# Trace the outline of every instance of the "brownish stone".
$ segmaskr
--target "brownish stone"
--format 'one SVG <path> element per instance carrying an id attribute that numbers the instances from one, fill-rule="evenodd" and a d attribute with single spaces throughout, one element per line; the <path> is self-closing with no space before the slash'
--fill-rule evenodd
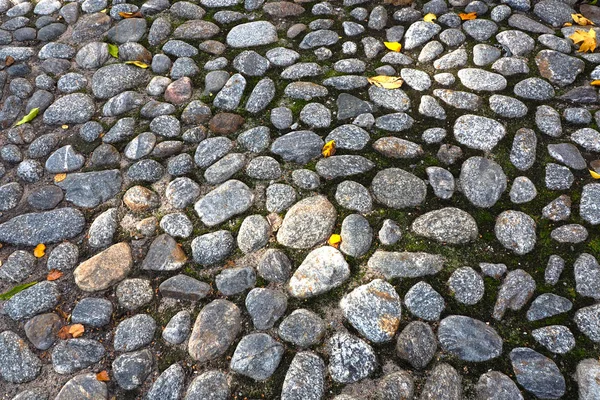
<path id="1" fill-rule="evenodd" d="M 219 113 L 212 118 L 209 122 L 209 128 L 212 132 L 223 135 L 227 135 L 236 132 L 243 123 L 245 122 L 244 118 L 237 114 L 231 113 Z"/>
<path id="2" fill-rule="evenodd" d="M 168 85 L 164 95 L 166 101 L 175 104 L 181 104 L 187 102 L 191 98 L 192 94 L 192 83 L 190 77 L 183 77 Z"/>
<path id="3" fill-rule="evenodd" d="M 104 290 L 114 285 L 124 279 L 132 268 L 132 256 L 129 244 L 125 242 L 121 242 L 112 246 L 80 264 L 74 271 L 75 282 L 80 289 L 89 292 Z"/>
<path id="4" fill-rule="evenodd" d="M 284 18 L 290 16 L 296 16 L 301 14 L 306 10 L 298 4 L 286 1 L 279 1 L 275 2 L 268 3 L 263 6 L 263 10 L 270 15 L 275 17 Z"/>

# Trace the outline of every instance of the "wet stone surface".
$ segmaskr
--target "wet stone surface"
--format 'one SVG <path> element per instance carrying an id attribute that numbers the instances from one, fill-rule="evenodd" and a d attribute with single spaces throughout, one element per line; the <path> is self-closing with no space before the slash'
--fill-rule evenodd
<path id="1" fill-rule="evenodd" d="M 598 89 L 600 55 L 569 39 L 577 30 L 600 33 L 573 13 L 600 24 L 600 6 L 572 0 L 432 1 L 310 0 L 86 0 L 0 1 L 0 399 L 15 400 L 145 399 L 424 400 L 600 399 L 600 297 L 600 107 Z M 387 88 L 368 80 L 377 76 L 403 83 Z M 108 381 L 96 378 L 106 370 Z"/>

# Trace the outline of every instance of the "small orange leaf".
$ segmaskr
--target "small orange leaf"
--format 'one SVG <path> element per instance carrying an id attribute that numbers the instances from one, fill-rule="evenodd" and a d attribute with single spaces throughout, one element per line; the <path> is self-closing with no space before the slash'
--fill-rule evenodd
<path id="1" fill-rule="evenodd" d="M 107 371 L 105 370 L 104 370 L 96 374 L 96 378 L 98 381 L 105 382 L 110 381 L 110 379 Z"/>
<path id="2" fill-rule="evenodd" d="M 563 24 L 563 27 L 571 27 L 572 25 L 572 23 L 568 22 L 567 22 Z"/>
<path id="3" fill-rule="evenodd" d="M 595 86 L 600 86 L 600 80 L 593 80 L 590 84 L 590 85 Z"/>
<path id="4" fill-rule="evenodd" d="M 335 154 L 336 148 L 334 139 L 324 144 L 323 148 L 322 149 L 322 155 L 326 158 Z"/>
<path id="5" fill-rule="evenodd" d="M 66 173 L 59 173 L 54 176 L 54 181 L 58 183 L 59 182 L 63 181 L 66 177 Z"/>
<path id="6" fill-rule="evenodd" d="M 339 246 L 342 240 L 340 235 L 338 234 L 332 234 L 328 240 L 327 243 L 331 246 L 337 249 Z"/>
<path id="7" fill-rule="evenodd" d="M 57 333 L 58 338 L 65 340 L 72 338 L 72 336 L 69 332 L 69 326 L 63 326 Z"/>
<path id="8" fill-rule="evenodd" d="M 63 272 L 60 271 L 55 269 L 53 269 L 48 273 L 47 278 L 48 281 L 52 281 L 57 280 L 63 276 Z"/>
<path id="9" fill-rule="evenodd" d="M 81 324 L 72 324 L 74 325 L 70 325 L 68 332 L 72 335 L 73 338 L 77 338 L 83 335 L 83 334 L 85 330 L 83 325 Z"/>
<path id="10" fill-rule="evenodd" d="M 44 244 L 39 244 L 34 248 L 34 252 L 33 253 L 36 258 L 40 258 L 44 256 L 46 247 Z"/>
<path id="11" fill-rule="evenodd" d="M 15 60 L 12 56 L 7 56 L 5 60 L 5 66 L 8 67 L 14 64 Z"/>
<path id="12" fill-rule="evenodd" d="M 458 14 L 462 21 L 463 20 L 473 20 L 477 18 L 477 14 L 476 12 L 472 12 L 470 13 L 460 13 Z"/>

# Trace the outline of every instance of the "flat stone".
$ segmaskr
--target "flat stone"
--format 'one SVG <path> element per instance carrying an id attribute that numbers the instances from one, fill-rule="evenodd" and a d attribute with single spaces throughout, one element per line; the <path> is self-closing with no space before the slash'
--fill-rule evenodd
<path id="1" fill-rule="evenodd" d="M 491 151 L 506 134 L 506 129 L 502 124 L 495 120 L 488 118 L 469 114 L 460 116 L 456 121 L 454 125 L 454 135 L 458 142 L 465 145 L 469 148 L 486 151 Z"/>
<path id="2" fill-rule="evenodd" d="M 95 398 L 100 399 L 104 399 L 108 397 L 108 390 L 105 383 L 98 380 L 97 381 L 96 374 L 90 373 L 86 373 L 77 375 L 65 383 L 58 394 L 55 400 L 73 400 L 81 398 L 93 399 Z"/>
<path id="3" fill-rule="evenodd" d="M 426 185 L 421 179 L 408 172 L 398 168 L 388 168 L 377 173 L 372 182 L 372 190 L 376 200 L 386 206 L 398 209 L 418 206 L 424 201 L 426 194 Z"/>
<path id="4" fill-rule="evenodd" d="M 288 289 L 291 295 L 297 298 L 304 299 L 320 295 L 339 286 L 350 277 L 350 273 L 349 266 L 340 252 L 336 249 L 330 246 L 325 246 L 316 249 L 309 253 L 291 278 L 288 284 Z"/>
<path id="5" fill-rule="evenodd" d="M 175 240 L 169 234 L 163 234 L 156 237 L 151 244 L 147 254 L 142 263 L 141 268 L 146 270 L 163 271 L 172 271 L 180 269 L 186 262 L 187 258 L 184 252 Z"/>
<path id="6" fill-rule="evenodd" d="M 476 240 L 479 234 L 476 222 L 467 212 L 453 207 L 447 207 L 439 210 L 429 212 L 419 217 L 413 221 L 411 228 L 415 234 L 446 243 L 455 244 L 461 244 L 470 242 Z"/>
<path id="7" fill-rule="evenodd" d="M 38 357 L 30 350 L 26 342 L 19 337 L 16 333 L 6 330 L 0 334 L 0 374 L 5 381 L 18 384 L 25 383 L 34 380 L 40 374 L 41 370 L 42 364 Z"/>
<path id="8" fill-rule="evenodd" d="M 536 284 L 533 278 L 526 272 L 520 269 L 519 269 L 508 272 L 500 288 L 495 306 L 494 307 L 493 317 L 498 320 L 502 319 L 507 309 L 510 309 L 516 311 L 520 309 L 528 302 L 536 288 Z"/>
<path id="9" fill-rule="evenodd" d="M 226 300 L 217 299 L 203 307 L 198 316 L 195 323 L 189 340 L 188 349 L 190 356 L 195 360 L 202 363 L 221 357 L 225 354 L 236 338 L 241 331 L 241 312 L 236 305 Z"/>
<path id="10" fill-rule="evenodd" d="M 421 252 L 390 252 L 378 250 L 368 259 L 368 267 L 382 274 L 386 279 L 399 278 L 413 278 L 435 274 L 440 271 L 443 267 L 445 260 L 443 256 Z"/>
<path id="11" fill-rule="evenodd" d="M 66 178 L 55 185 L 66 191 L 65 199 L 71 202 L 78 207 L 89 208 L 93 208 L 106 201 L 112 198 L 121 190 L 122 178 L 119 170 L 106 170 L 102 171 L 97 171 L 68 174 Z"/>
<path id="12" fill-rule="evenodd" d="M 234 353 L 231 359 L 230 366 L 231 370 L 255 380 L 256 381 L 263 381 L 269 378 L 274 373 L 278 366 L 284 353 L 284 347 L 270 336 L 264 333 L 253 333 L 242 338 L 238 344 Z"/>
<path id="13" fill-rule="evenodd" d="M 475 387 L 475 390 L 478 396 L 485 399 L 494 400 L 522 400 L 523 397 L 517 385 L 507 376 L 497 371 L 491 371 L 481 375 Z"/>
<path id="14" fill-rule="evenodd" d="M 254 196 L 248 187 L 242 182 L 235 180 L 229 180 L 207 194 L 199 200 L 194 206 L 196 212 L 204 224 L 210 227 L 218 225 L 235 215 L 243 213 L 251 206 Z"/>
<path id="15" fill-rule="evenodd" d="M 284 218 L 282 225 L 277 234 L 277 239 L 280 244 L 294 248 L 310 248 L 317 244 L 326 240 L 331 235 L 337 214 L 333 205 L 324 196 L 314 196 L 301 200 L 289 209 Z"/>
<path id="16" fill-rule="evenodd" d="M 126 352 L 137 350 L 149 344 L 154 339 L 154 335 L 157 327 L 156 321 L 148 314 L 137 314 L 129 318 L 125 319 L 118 324 L 115 330 L 113 344 L 115 351 Z"/>
<path id="17" fill-rule="evenodd" d="M 421 400 L 431 400 L 444 398 L 450 400 L 459 400 L 463 398 L 461 378 L 457 371 L 451 366 L 445 363 L 437 364 L 429 375 L 426 381 L 421 394 Z"/>
<path id="18" fill-rule="evenodd" d="M 145 349 L 138 351 L 122 354 L 116 357 L 112 364 L 112 371 L 115 379 L 118 386 L 126 390 L 131 390 L 139 387 L 146 379 L 152 370 L 154 359 L 150 350 Z"/>
<path id="19" fill-rule="evenodd" d="M 471 157 L 463 163 L 459 179 L 461 187 L 463 193 L 471 203 L 477 207 L 484 208 L 492 207 L 497 202 L 507 186 L 507 179 L 500 165 L 493 161 L 486 158 L 478 157 Z"/>
<path id="20" fill-rule="evenodd" d="M 397 330 L 400 323 L 401 313 L 401 307 L 400 298 L 393 287 L 388 283 L 382 280 L 376 279 L 368 284 L 360 286 L 342 298 L 340 302 L 340 307 L 345 317 L 360 334 L 372 342 L 379 343 L 386 342 L 392 340 Z"/>
<path id="21" fill-rule="evenodd" d="M 497 217 L 495 228 L 495 232 L 497 239 L 501 242 L 503 246 L 519 255 L 527 254 L 535 248 L 536 240 L 536 223 L 530 216 L 522 212 L 509 210 L 502 213 Z"/>
<path id="22" fill-rule="evenodd" d="M 600 375 L 600 362 L 597 360 L 589 358 L 579 362 L 577 366 L 575 378 L 578 384 L 579 396 L 581 400 L 592 400 L 600 396 L 600 385 L 597 383 Z"/>
<path id="23" fill-rule="evenodd" d="M 125 278 L 131 269 L 133 264 L 130 246 L 125 241 L 112 246 L 82 263 L 75 269 L 74 273 L 75 282 L 81 290 L 92 292 L 107 289 Z"/>
<path id="24" fill-rule="evenodd" d="M 322 398 L 325 390 L 325 363 L 315 354 L 309 351 L 296 353 L 285 376 L 281 393 L 281 400 L 318 400 Z"/>
<path id="25" fill-rule="evenodd" d="M 479 320 L 464 316 L 456 315 L 452 315 L 443 319 L 440 323 L 438 330 L 438 337 L 440 344 L 444 350 L 456 356 L 462 360 L 474 362 L 483 362 L 500 356 L 502 352 L 502 338 L 497 334 L 495 330 L 483 322 Z"/>
<path id="26" fill-rule="evenodd" d="M 509 355 L 517 381 L 523 387 L 529 392 L 540 398 L 556 399 L 562 397 L 566 389 L 565 379 L 556 365 L 552 360 L 533 350 L 525 347 L 519 347 L 512 350 Z"/>
<path id="27" fill-rule="evenodd" d="M 277 32 L 274 26 L 269 22 L 265 21 L 255 21 L 234 26 L 229 32 L 226 39 L 228 45 L 235 48 L 244 48 L 269 44 L 277 41 L 278 39 Z"/>
<path id="28" fill-rule="evenodd" d="M 370 345 L 356 337 L 346 333 L 337 333 L 328 341 L 327 348 L 330 355 L 329 372 L 333 380 L 340 383 L 351 383 L 359 381 L 370 375 L 375 369 L 378 363 L 374 352 Z"/>
<path id="29" fill-rule="evenodd" d="M 54 348 L 51 355 L 53 367 L 56 372 L 60 374 L 70 374 L 79 371 L 97 363 L 101 360 L 105 353 L 104 346 L 97 341 L 90 339 L 77 338 L 59 342 Z"/>

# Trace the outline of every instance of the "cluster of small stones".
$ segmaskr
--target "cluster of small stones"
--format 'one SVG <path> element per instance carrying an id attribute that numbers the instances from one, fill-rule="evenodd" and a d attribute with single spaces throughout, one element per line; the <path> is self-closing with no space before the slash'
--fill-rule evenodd
<path id="1" fill-rule="evenodd" d="M 0 293 L 29 282 L 30 286 L 0 304 L 0 398 L 18 400 L 142 399 L 179 400 L 262 398 L 290 400 L 413 399 L 600 399 L 600 185 L 587 170 L 600 172 L 599 92 L 589 82 L 600 79 L 600 53 L 579 53 L 569 37 L 578 27 L 565 25 L 577 11 L 600 25 L 600 8 L 567 0 L 433 0 L 402 7 L 375 1 L 154 0 L 0 1 L 0 260 Z M 405 85 L 391 90 L 369 85 L 367 76 L 400 75 Z M 57 334 L 68 324 L 83 324 L 83 336 L 67 339 Z M 333 139 L 337 153 L 324 159 L 321 147 Z M 402 52 L 387 51 L 383 41 L 401 42 Z M 40 113 L 32 121 L 14 126 L 35 107 Z M 326 244 L 333 233 L 341 235 L 339 248 Z M 46 244 L 45 256 L 33 256 L 34 246 Z M 477 19 L 463 21 L 458 13 L 476 13 Z M 63 274 L 58 280 L 45 279 L 52 269 Z M 429 12 L 438 17 L 431 23 L 422 20 Z M 106 370 L 108 381 L 96 376 Z"/>

